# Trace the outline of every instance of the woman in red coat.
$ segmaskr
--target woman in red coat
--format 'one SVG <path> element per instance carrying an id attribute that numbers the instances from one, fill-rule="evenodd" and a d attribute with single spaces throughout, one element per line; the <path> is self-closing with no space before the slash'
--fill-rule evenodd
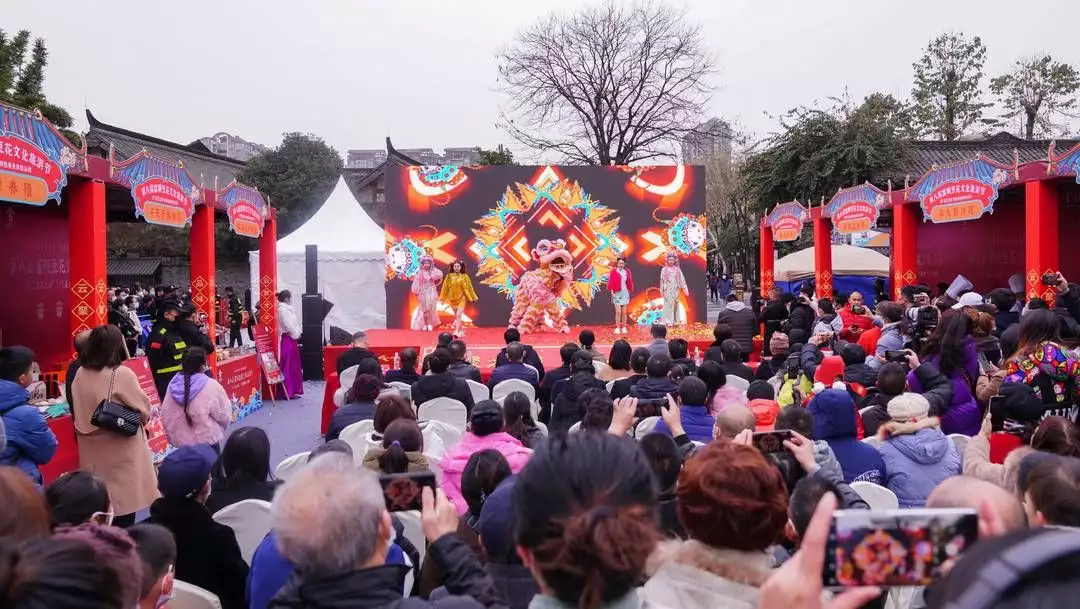
<path id="1" fill-rule="evenodd" d="M 629 268 L 626 267 L 625 258 L 619 257 L 616 263 L 616 267 L 611 270 L 608 280 L 608 287 L 611 292 L 615 313 L 615 327 L 614 334 L 626 334 L 626 309 L 630 299 L 630 292 L 634 289 L 632 276 Z"/>

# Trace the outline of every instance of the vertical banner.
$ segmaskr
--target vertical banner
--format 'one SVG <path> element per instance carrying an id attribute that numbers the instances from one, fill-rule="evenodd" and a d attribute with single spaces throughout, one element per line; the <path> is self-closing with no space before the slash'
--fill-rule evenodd
<path id="1" fill-rule="evenodd" d="M 155 463 L 160 462 L 173 448 L 169 444 L 163 425 L 161 415 L 161 403 L 147 357 L 138 357 L 125 360 L 122 365 L 133 371 L 136 375 L 143 391 L 150 400 L 151 416 L 145 427 L 147 434 L 147 441 Z"/>

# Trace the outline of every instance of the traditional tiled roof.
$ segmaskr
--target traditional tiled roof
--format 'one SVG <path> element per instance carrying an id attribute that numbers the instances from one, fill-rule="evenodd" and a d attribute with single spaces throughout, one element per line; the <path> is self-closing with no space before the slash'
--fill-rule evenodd
<path id="1" fill-rule="evenodd" d="M 110 143 L 114 148 L 115 160 L 122 161 L 134 156 L 144 149 L 161 158 L 173 161 L 180 161 L 196 182 L 207 188 L 223 188 L 234 181 L 236 173 L 244 167 L 245 163 L 212 152 L 198 140 L 186 145 L 173 142 L 106 124 L 100 121 L 87 108 L 86 113 L 90 129 L 86 137 L 87 145 L 90 153 L 108 159 Z"/>
<path id="2" fill-rule="evenodd" d="M 153 258 L 135 257 L 133 258 L 111 258 L 107 260 L 107 274 L 110 276 L 131 276 L 135 277 L 144 276 L 150 276 L 156 273 L 161 265 L 161 258 Z"/>
<path id="3" fill-rule="evenodd" d="M 894 188 L 903 188 L 905 175 L 913 185 L 935 165 L 939 166 L 960 161 L 970 160 L 981 154 L 985 157 L 1001 164 L 1011 166 L 1014 160 L 1013 156 L 1015 149 L 1020 164 L 1031 162 L 1047 160 L 1051 140 L 1024 140 L 1006 132 L 1000 132 L 988 138 L 973 140 L 937 141 L 911 141 L 906 159 L 898 169 L 875 176 L 872 182 L 882 187 L 891 178 Z M 1075 145 L 1078 140 L 1057 140 L 1057 150 L 1066 150 Z"/>

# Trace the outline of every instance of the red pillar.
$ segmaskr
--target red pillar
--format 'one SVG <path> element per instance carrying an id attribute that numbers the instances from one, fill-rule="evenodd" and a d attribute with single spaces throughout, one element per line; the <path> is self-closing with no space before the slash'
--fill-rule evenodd
<path id="1" fill-rule="evenodd" d="M 918 203 L 906 202 L 893 204 L 893 225 L 891 246 L 894 299 L 899 300 L 900 292 L 903 287 L 916 284 L 918 280 L 918 273 L 916 251 L 920 207 Z"/>
<path id="2" fill-rule="evenodd" d="M 277 264 L 276 243 L 277 239 L 276 216 L 272 209 L 265 223 L 259 242 L 259 275 L 258 306 L 259 324 L 266 326 L 276 352 L 277 346 L 276 294 L 278 290 L 277 285 Z"/>
<path id="3" fill-rule="evenodd" d="M 1041 278 L 1044 273 L 1059 271 L 1059 247 L 1058 224 L 1059 210 L 1057 192 L 1050 181 L 1040 180 L 1025 183 L 1026 233 L 1026 244 L 1025 267 L 1027 294 L 1028 298 L 1041 297 L 1053 306 L 1056 294 L 1053 288 L 1042 285 Z"/>
<path id="4" fill-rule="evenodd" d="M 216 270 L 214 225 L 215 215 L 213 194 L 208 191 L 203 191 L 210 196 L 205 196 L 204 204 L 196 206 L 190 232 L 190 278 L 193 302 L 199 313 L 207 317 L 207 332 L 212 341 L 215 340 L 217 308 L 216 303 Z M 211 366 L 216 368 L 216 358 L 210 358 Z"/>
<path id="5" fill-rule="evenodd" d="M 68 189 L 69 239 L 70 260 L 69 273 L 72 294 L 70 316 L 71 336 L 107 323 L 107 271 L 105 183 L 95 180 L 87 180 L 73 177 Z"/>
<path id="6" fill-rule="evenodd" d="M 759 262 L 759 280 L 761 296 L 766 297 L 768 291 L 774 287 L 774 270 L 775 248 L 772 230 L 769 226 L 763 223 L 759 227 L 760 237 Z"/>
<path id="7" fill-rule="evenodd" d="M 832 281 L 831 236 L 831 221 L 819 214 L 812 221 L 813 227 L 815 272 L 816 294 L 817 298 L 831 298 L 833 294 Z"/>

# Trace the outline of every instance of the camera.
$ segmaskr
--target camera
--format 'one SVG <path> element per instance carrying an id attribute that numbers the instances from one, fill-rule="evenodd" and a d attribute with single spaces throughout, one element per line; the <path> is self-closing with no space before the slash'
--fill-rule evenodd
<path id="1" fill-rule="evenodd" d="M 1060 274 L 1053 272 L 1049 272 L 1043 274 L 1041 278 L 1042 285 L 1049 287 L 1053 287 L 1058 285 L 1060 281 Z"/>

